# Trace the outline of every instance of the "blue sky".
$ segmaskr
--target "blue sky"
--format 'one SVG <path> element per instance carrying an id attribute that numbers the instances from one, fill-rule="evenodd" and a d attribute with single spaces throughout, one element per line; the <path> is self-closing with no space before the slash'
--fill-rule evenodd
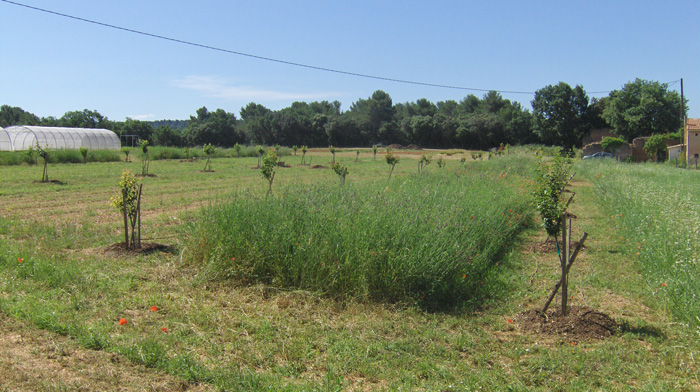
<path id="1" fill-rule="evenodd" d="M 700 1 L 376 1 L 254 1 L 12 0 L 27 5 L 131 29 L 243 53 L 338 70 L 404 80 L 479 89 L 530 92 L 560 81 L 582 85 L 591 97 L 600 97 L 636 78 L 672 83 L 683 77 L 685 95 L 690 101 L 689 117 L 700 117 Z M 376 89 L 388 92 L 395 103 L 426 98 L 433 102 L 451 99 L 458 101 L 471 93 L 481 97 L 485 92 L 412 85 L 325 72 L 190 46 L 61 17 L 0 1 L 0 103 L 19 107 L 41 116 L 61 116 L 69 110 L 95 109 L 115 122 L 129 117 L 142 120 L 186 119 L 202 106 L 237 113 L 250 101 L 281 110 L 295 101 L 338 100 L 346 111 L 356 99 L 369 97 Z M 530 110 L 531 94 L 502 93 L 503 97 L 520 102 Z M 678 81 L 669 88 L 681 91 Z"/>

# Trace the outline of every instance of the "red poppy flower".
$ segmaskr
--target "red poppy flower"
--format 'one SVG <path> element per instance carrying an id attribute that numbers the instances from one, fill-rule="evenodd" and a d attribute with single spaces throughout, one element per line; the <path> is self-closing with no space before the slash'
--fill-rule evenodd
<path id="1" fill-rule="evenodd" d="M 508 319 L 507 321 L 509 324 L 513 324 L 513 320 L 512 319 Z"/>
<path id="2" fill-rule="evenodd" d="M 661 284 L 661 286 L 666 287 L 667 286 L 667 282 L 666 284 L 665 282 Z"/>
<path id="3" fill-rule="evenodd" d="M 124 325 L 128 323 L 128 321 L 124 318 L 120 318 L 119 323 L 119 325 Z"/>
<path id="4" fill-rule="evenodd" d="M 156 312 L 160 309 L 156 306 L 154 305 L 150 307 L 150 311 L 152 312 Z"/>
<path id="5" fill-rule="evenodd" d="M 23 258 L 19 258 L 18 256 L 17 261 L 18 259 L 18 263 L 21 263 L 25 260 Z"/>
<path id="6" fill-rule="evenodd" d="M 167 333 L 168 333 L 168 329 L 165 327 L 163 327 L 161 328 L 162 332 Z"/>

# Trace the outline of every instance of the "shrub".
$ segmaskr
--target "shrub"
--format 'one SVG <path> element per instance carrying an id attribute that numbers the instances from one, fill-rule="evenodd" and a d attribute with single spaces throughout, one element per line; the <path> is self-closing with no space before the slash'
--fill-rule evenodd
<path id="1" fill-rule="evenodd" d="M 609 152 L 613 152 L 617 149 L 621 147 L 626 143 L 623 139 L 615 137 L 606 137 L 601 141 L 601 146 L 603 150 Z"/>

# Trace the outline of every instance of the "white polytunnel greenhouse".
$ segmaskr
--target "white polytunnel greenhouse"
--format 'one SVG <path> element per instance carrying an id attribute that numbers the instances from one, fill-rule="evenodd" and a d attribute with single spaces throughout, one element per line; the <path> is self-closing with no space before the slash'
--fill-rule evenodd
<path id="1" fill-rule="evenodd" d="M 105 129 L 29 126 L 11 126 L 0 131 L 0 150 L 9 151 L 19 151 L 26 150 L 31 146 L 35 146 L 48 147 L 52 149 L 78 149 L 82 147 L 86 147 L 93 150 L 119 150 L 121 146 L 119 137 L 112 131 Z"/>
<path id="2" fill-rule="evenodd" d="M 5 129 L 1 127 L 0 128 L 0 151 L 11 151 L 12 149 L 11 141 L 9 135 Z"/>

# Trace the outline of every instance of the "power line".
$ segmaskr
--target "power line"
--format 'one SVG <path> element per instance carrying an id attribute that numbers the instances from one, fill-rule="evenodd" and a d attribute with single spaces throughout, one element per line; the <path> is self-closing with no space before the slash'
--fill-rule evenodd
<path id="1" fill-rule="evenodd" d="M 58 12 L 24 4 L 8 0 L 0 0 L 6 3 L 50 14 L 101 26 L 132 33 L 186 45 L 217 51 L 261 60 L 310 69 L 359 77 L 408 84 L 451 89 L 474 91 L 484 92 L 495 91 L 499 93 L 518 94 L 526 94 L 531 95 L 535 93 L 533 92 L 483 89 L 423 82 L 414 81 L 367 74 L 353 72 L 300 63 L 257 55 L 222 48 L 174 38 L 123 27 Z"/>
<path id="2" fill-rule="evenodd" d="M 123 27 L 53 11 L 8 0 L 0 0 L 6 3 L 42 12 L 75 20 L 145 36 L 196 47 L 252 58 L 260 60 L 310 69 L 364 78 L 416 85 L 449 89 L 484 92 L 494 91 L 499 93 L 510 94 L 519 94 L 534 95 L 534 92 L 502 90 L 484 89 L 440 84 L 407 80 L 360 73 L 317 66 L 278 59 L 231 50 L 174 38 Z M 607 94 L 612 91 L 596 91 L 594 92 L 587 92 L 587 94 Z M 680 79 L 667 83 L 669 87 L 680 81 Z"/>

